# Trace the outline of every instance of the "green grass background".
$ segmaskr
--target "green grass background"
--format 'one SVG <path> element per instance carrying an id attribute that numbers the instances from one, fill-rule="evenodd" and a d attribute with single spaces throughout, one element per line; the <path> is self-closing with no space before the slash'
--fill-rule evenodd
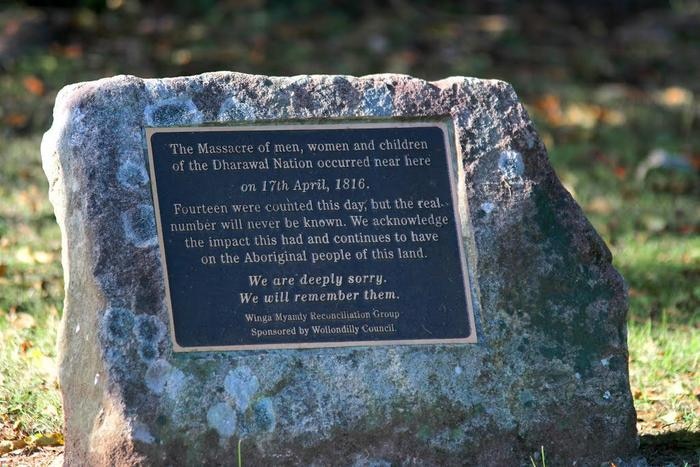
<path id="1" fill-rule="evenodd" d="M 67 83 L 124 73 L 146 76 L 169 76 L 224 69 L 265 74 L 331 73 L 356 74 L 396 71 L 430 79 L 461 75 L 503 79 L 513 83 L 536 123 L 556 171 L 614 253 L 614 263 L 629 284 L 629 336 L 631 381 L 643 451 L 653 465 L 700 463 L 700 176 L 700 81 L 700 6 L 695 2 L 631 2 L 622 6 L 543 4 L 428 2 L 335 2 L 335 9 L 320 1 L 159 2 L 114 1 L 63 2 L 68 8 L 40 9 L 19 2 L 0 8 L 0 102 L 0 412 L 0 453 L 61 442 L 62 416 L 55 364 L 55 340 L 62 307 L 63 284 L 60 263 L 60 234 L 47 198 L 48 186 L 40 166 L 40 136 L 50 125 L 54 94 Z M 674 163 L 651 168 L 644 177 L 638 176 L 653 150 L 664 151 Z M 30 31 L 12 46 L 12 31 Z"/>

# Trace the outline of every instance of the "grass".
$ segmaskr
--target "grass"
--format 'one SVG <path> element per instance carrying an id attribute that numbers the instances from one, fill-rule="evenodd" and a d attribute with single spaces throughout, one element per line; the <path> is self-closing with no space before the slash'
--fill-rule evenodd
<path id="1" fill-rule="evenodd" d="M 63 294 L 62 275 L 59 262 L 60 254 L 60 235 L 46 196 L 47 185 L 37 157 L 38 136 L 1 141 L 3 164 L 0 174 L 0 414 L 2 441 L 18 442 L 26 439 L 30 441 L 32 435 L 50 435 L 61 432 L 62 416 L 55 361 L 55 342 Z"/>
<path id="2" fill-rule="evenodd" d="M 540 449 L 539 455 L 537 461 L 532 457 L 530 457 L 530 460 L 532 467 L 546 467 L 546 460 L 544 446 L 541 446 Z"/>
<path id="3" fill-rule="evenodd" d="M 95 13 L 80 8 L 71 13 L 72 35 L 48 45 L 39 45 L 0 65 L 0 197 L 0 453 L 28 444 L 30 449 L 39 444 L 61 443 L 61 409 L 55 370 L 55 338 L 62 308 L 63 285 L 60 264 L 60 234 L 46 195 L 48 187 L 41 168 L 38 149 L 42 132 L 50 125 L 51 108 L 57 90 L 67 83 L 121 73 L 155 76 L 176 75 L 218 69 L 277 74 L 316 72 L 360 74 L 381 71 L 404 72 L 433 79 L 458 73 L 510 80 L 525 102 L 546 145 L 557 173 L 614 253 L 614 263 L 628 283 L 630 298 L 629 327 L 630 375 L 643 451 L 652 465 L 700 464 L 700 216 L 700 181 L 697 170 L 700 160 L 700 103 L 695 58 L 699 38 L 689 29 L 682 34 L 673 29 L 674 17 L 691 18 L 679 10 L 684 2 L 654 16 L 655 28 L 665 28 L 667 41 L 661 48 L 646 44 L 629 49 L 612 34 L 596 35 L 603 24 L 583 25 L 559 24 L 540 11 L 534 16 L 487 17 L 454 11 L 443 13 L 419 5 L 396 12 L 379 7 L 363 17 L 360 7 L 347 14 L 313 11 L 313 2 L 301 2 L 312 11 L 275 3 L 269 11 L 246 7 L 234 13 L 201 6 L 210 13 L 176 16 L 160 23 L 146 8 Z M 655 167 L 643 178 L 636 176 L 651 151 L 659 149 L 689 162 L 695 169 Z M 538 17 L 550 32 L 559 28 L 567 34 L 528 35 L 528 25 L 536 29 Z M 4 30 L 23 9 L 0 11 L 0 30 Z M 645 41 L 658 36 L 641 34 Z"/>
<path id="4" fill-rule="evenodd" d="M 630 360 L 632 365 L 631 384 L 633 388 L 638 418 L 643 432 L 647 434 L 657 434 L 678 429 L 694 432 L 700 432 L 700 418 L 698 414 L 699 405 L 696 398 L 698 389 L 697 372 L 700 362 L 700 334 L 691 330 L 670 330 L 665 326 L 648 323 L 631 325 L 629 329 Z"/>

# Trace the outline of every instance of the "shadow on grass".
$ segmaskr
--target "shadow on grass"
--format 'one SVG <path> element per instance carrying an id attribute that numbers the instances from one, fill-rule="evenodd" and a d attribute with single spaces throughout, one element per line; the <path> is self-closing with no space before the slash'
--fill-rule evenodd
<path id="1" fill-rule="evenodd" d="M 692 466 L 696 466 L 700 465 L 700 432 L 693 432 L 685 430 L 675 431 L 656 435 L 644 435 L 640 436 L 640 450 L 643 455 L 651 466 L 669 465 L 670 464 L 681 466 L 687 465 Z"/>

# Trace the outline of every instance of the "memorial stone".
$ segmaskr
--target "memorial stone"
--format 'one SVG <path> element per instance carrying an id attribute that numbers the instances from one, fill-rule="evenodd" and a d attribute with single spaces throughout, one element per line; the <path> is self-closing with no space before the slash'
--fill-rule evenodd
<path id="1" fill-rule="evenodd" d="M 608 250 L 552 170 L 544 148 L 510 85 L 502 82 L 458 77 L 429 82 L 401 75 L 269 77 L 224 72 L 169 79 L 146 79 L 124 76 L 68 86 L 57 96 L 53 125 L 42 141 L 43 162 L 62 235 L 66 298 L 59 341 L 60 379 L 65 408 L 66 465 L 234 465 L 240 454 L 245 465 L 522 465 L 544 447 L 549 463 L 585 465 L 630 458 L 636 454 L 635 414 L 629 389 L 625 321 L 626 291 Z"/>

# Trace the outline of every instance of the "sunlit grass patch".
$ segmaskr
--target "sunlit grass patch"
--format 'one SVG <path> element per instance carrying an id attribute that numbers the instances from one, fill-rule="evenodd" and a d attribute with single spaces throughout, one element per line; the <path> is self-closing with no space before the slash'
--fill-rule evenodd
<path id="1" fill-rule="evenodd" d="M 63 284 L 60 263 L 60 234 L 46 195 L 47 186 L 38 155 L 38 137 L 0 140 L 2 148 L 2 168 L 0 175 L 0 452 L 31 443 L 38 436 L 61 432 L 62 414 L 55 357 L 56 334 L 60 313 L 63 291 Z"/>
<path id="2" fill-rule="evenodd" d="M 642 236 L 638 234 L 620 242 L 616 262 L 630 285 L 630 317 L 628 327 L 628 340 L 630 355 L 630 382 L 637 412 L 637 427 L 642 435 L 642 452 L 660 464 L 683 461 L 691 464 L 700 460 L 700 431 L 700 238 L 688 236 L 682 237 L 671 235 Z"/>
<path id="3" fill-rule="evenodd" d="M 670 327 L 666 324 L 656 325 L 649 320 L 645 323 L 631 322 L 629 327 L 630 381 L 637 413 L 637 425 L 640 436 L 640 449 L 651 465 L 698 465 L 700 461 L 700 381 L 697 376 L 700 365 L 700 333 L 696 327 Z"/>
<path id="4" fill-rule="evenodd" d="M 0 318 L 0 377 L 3 381 L 0 385 L 0 419 L 3 428 L 1 436 L 14 439 L 24 437 L 31 434 L 60 432 L 62 425 L 62 413 L 60 395 L 58 391 L 57 370 L 55 359 L 55 341 L 58 318 L 56 310 L 52 309 L 37 318 L 24 312 L 5 313 Z"/>
<path id="5" fill-rule="evenodd" d="M 644 323 L 630 323 L 629 330 L 630 362 L 630 379 L 638 415 L 639 428 L 642 433 L 655 434 L 665 431 L 677 431 L 683 429 L 689 431 L 700 431 L 700 382 L 698 378 L 698 368 L 700 368 L 700 332 L 692 327 L 679 327 L 671 328 L 666 325 L 655 325 L 651 320 Z"/>

